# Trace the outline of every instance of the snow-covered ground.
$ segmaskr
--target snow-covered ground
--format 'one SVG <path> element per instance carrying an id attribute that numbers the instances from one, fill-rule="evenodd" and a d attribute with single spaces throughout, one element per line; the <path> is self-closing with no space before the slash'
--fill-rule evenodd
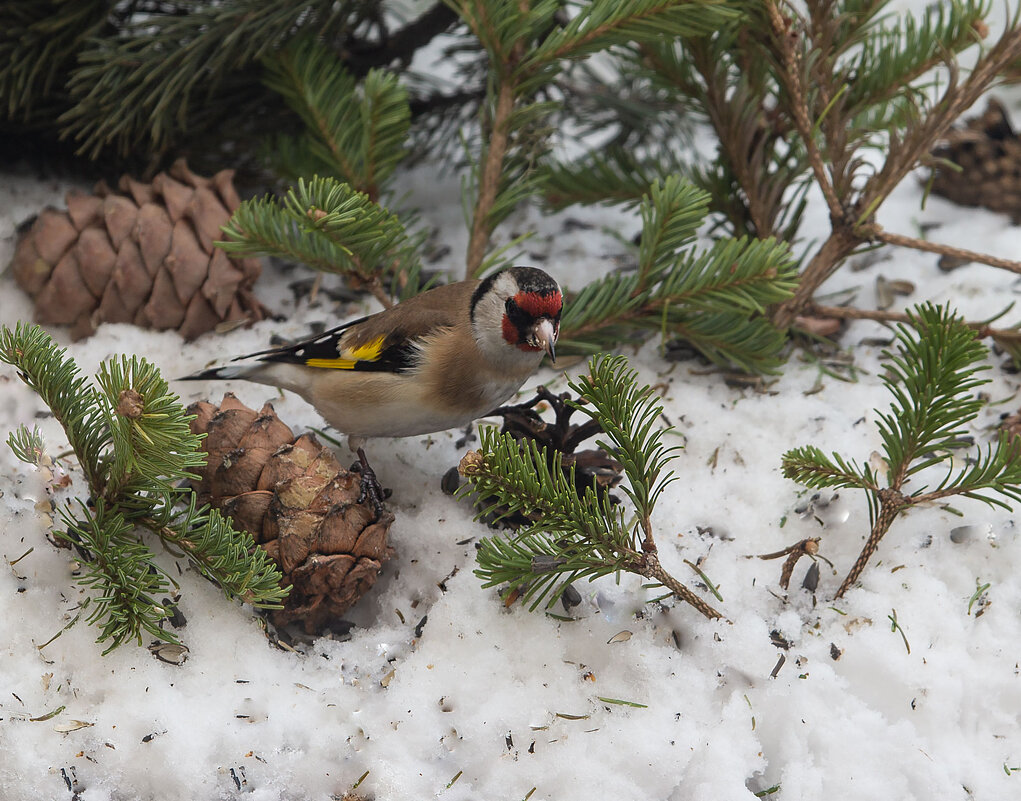
<path id="1" fill-rule="evenodd" d="M 780 457 L 789 447 L 811 443 L 864 461 L 879 445 L 874 408 L 886 408 L 878 346 L 861 341 L 890 334 L 873 323 L 855 323 L 842 340 L 860 368 L 857 383 L 838 382 L 796 355 L 765 391 L 734 388 L 692 362 L 668 364 L 651 343 L 630 358 L 642 381 L 657 385 L 684 448 L 673 466 L 681 477 L 662 498 L 654 521 L 665 567 L 691 584 L 697 579 L 682 560 L 697 561 L 719 588 L 729 622 L 708 622 L 684 605 L 649 605 L 636 577 L 577 585 L 584 599 L 569 622 L 505 605 L 473 575 L 475 541 L 491 533 L 440 488 L 441 475 L 463 455 L 455 433 L 371 443 L 373 465 L 393 494 L 395 556 L 372 592 L 348 615 L 357 624 L 347 639 L 321 638 L 292 652 L 272 647 L 251 609 L 230 603 L 191 570 L 180 577 L 188 660 L 175 667 L 130 644 L 105 657 L 82 622 L 52 639 L 73 617 L 83 596 L 71 577 L 72 555 L 47 543 L 46 491 L 41 477 L 0 446 L 0 798 L 5 799 L 84 799 L 325 799 L 342 797 L 365 775 L 355 793 L 381 801 L 422 799 L 536 801 L 749 799 L 764 790 L 785 801 L 829 799 L 1009 799 L 1021 793 L 1021 540 L 1012 514 L 961 500 L 962 519 L 938 508 L 918 509 L 897 521 L 857 587 L 838 603 L 830 600 L 869 531 L 865 498 L 845 493 L 804 510 L 810 494 L 780 475 Z M 325 299 L 296 305 L 285 277 L 268 268 L 259 297 L 289 319 L 184 343 L 176 336 L 111 324 L 79 344 L 53 331 L 89 375 L 101 360 L 122 352 L 145 354 L 173 378 L 225 356 L 259 349 L 273 333 L 296 337 L 314 321 L 335 322 L 365 310 Z M 872 307 L 876 278 L 909 280 L 918 288 L 904 303 L 949 302 L 969 319 L 987 318 L 1019 296 L 1021 285 L 1008 273 L 976 264 L 945 274 L 932 255 L 887 249 L 882 260 L 858 272 L 843 269 L 826 289 L 859 288 L 857 304 Z M 632 236 L 639 222 L 615 210 L 575 210 L 557 217 L 526 211 L 508 229 L 537 231 L 522 260 L 545 267 L 571 289 L 613 267 L 623 248 L 601 226 Z M 908 181 L 882 209 L 879 222 L 888 230 L 913 234 L 924 221 L 932 239 L 1012 258 L 1021 253 L 1021 230 L 1000 216 L 931 199 L 923 212 L 916 182 Z M 403 178 L 451 249 L 449 268 L 459 272 L 464 241 L 457 187 L 422 168 Z M 60 205 L 64 187 L 9 175 L 0 181 L 0 264 L 13 254 L 13 226 L 48 202 Z M 52 454 L 67 445 L 37 398 L 7 369 L 0 369 L 0 436 L 22 422 L 40 424 Z M 777 586 L 781 563 L 748 558 L 821 535 L 822 573 L 816 594 L 800 588 L 810 561 L 799 563 L 788 594 Z M 991 359 L 990 403 L 974 430 L 983 442 L 1001 414 L 1021 407 L 1021 380 Z M 322 423 L 298 398 L 240 382 L 228 386 L 251 406 L 272 400 L 281 418 L 298 430 Z M 0 323 L 31 318 L 30 302 L 7 275 L 0 279 Z M 185 402 L 221 395 L 217 385 L 174 384 Z M 816 202 L 804 232 L 824 232 L 826 209 Z M 546 370 L 524 389 L 541 382 L 562 390 L 565 377 Z M 567 216 L 593 223 L 593 230 L 564 227 Z M 81 475 L 72 472 L 72 491 L 83 491 Z"/>

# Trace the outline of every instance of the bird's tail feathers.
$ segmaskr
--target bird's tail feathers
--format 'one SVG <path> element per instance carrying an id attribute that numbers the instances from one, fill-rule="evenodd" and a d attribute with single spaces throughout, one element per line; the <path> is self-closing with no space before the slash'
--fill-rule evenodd
<path id="1" fill-rule="evenodd" d="M 226 380 L 244 378 L 255 369 L 258 365 L 231 365 L 214 367 L 199 371 L 195 373 L 181 377 L 177 380 Z"/>

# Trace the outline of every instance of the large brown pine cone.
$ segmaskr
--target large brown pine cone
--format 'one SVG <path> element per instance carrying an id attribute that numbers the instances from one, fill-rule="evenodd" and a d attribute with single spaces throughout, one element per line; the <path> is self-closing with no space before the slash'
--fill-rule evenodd
<path id="1" fill-rule="evenodd" d="M 67 210 L 43 209 L 19 242 L 11 265 L 18 284 L 34 298 L 36 320 L 43 324 L 71 324 L 74 339 L 90 335 L 101 322 L 126 322 L 162 330 L 174 329 L 190 340 L 224 322 L 263 319 L 267 312 L 251 292 L 261 268 L 257 258 L 234 259 L 212 244 L 240 201 L 232 185 L 233 170 L 224 170 L 209 179 L 193 174 L 182 159 L 147 185 L 123 176 L 117 193 L 101 182 L 92 196 L 72 191 L 66 196 Z"/>
<path id="2" fill-rule="evenodd" d="M 395 518 L 386 510 L 378 520 L 371 501 L 359 503 L 360 476 L 341 467 L 333 453 L 321 445 L 311 433 L 295 438 L 290 428 L 280 421 L 269 403 L 258 413 L 227 392 L 218 408 L 205 400 L 191 405 L 188 412 L 197 416 L 190 425 L 193 433 L 207 433 L 203 446 L 209 457 L 196 487 L 199 503 L 210 503 L 233 520 L 236 526 L 249 532 L 277 563 L 284 574 L 284 584 L 294 585 L 284 608 L 271 616 L 277 626 L 299 621 L 307 633 L 322 633 L 373 586 L 382 564 L 395 553 L 386 541 L 389 527 Z"/>
<path id="3" fill-rule="evenodd" d="M 961 205 L 985 207 L 995 211 L 1009 214 L 1015 223 L 1021 223 L 1021 138 L 1014 132 L 1003 104 L 991 98 L 984 113 L 966 120 L 965 127 L 951 128 L 942 144 L 933 151 L 933 156 L 956 164 L 959 169 L 937 166 L 933 171 L 931 191 Z"/>

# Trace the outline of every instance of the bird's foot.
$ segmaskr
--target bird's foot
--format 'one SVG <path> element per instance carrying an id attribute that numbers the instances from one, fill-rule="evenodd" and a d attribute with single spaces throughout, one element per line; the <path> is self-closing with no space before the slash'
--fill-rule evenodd
<path id="1" fill-rule="evenodd" d="M 358 447 L 356 452 L 359 460 L 356 466 L 361 477 L 360 492 L 358 503 L 362 503 L 367 500 L 371 502 L 375 510 L 377 518 L 383 515 L 384 508 L 383 503 L 386 497 L 386 492 L 379 482 L 374 471 L 369 464 L 363 448 Z"/>

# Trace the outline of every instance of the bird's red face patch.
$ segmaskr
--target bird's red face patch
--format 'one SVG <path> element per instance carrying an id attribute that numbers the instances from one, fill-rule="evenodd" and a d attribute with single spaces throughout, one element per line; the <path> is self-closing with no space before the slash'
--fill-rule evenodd
<path id="1" fill-rule="evenodd" d="M 562 298 L 559 292 L 548 294 L 542 294 L 532 291 L 517 292 L 513 299 L 518 307 L 535 319 L 545 316 L 554 319 L 562 312 Z"/>
<path id="2" fill-rule="evenodd" d="M 562 309 L 562 295 L 558 292 L 544 294 L 534 291 L 520 291 L 506 302 L 507 311 L 502 320 L 502 335 L 504 340 L 522 350 L 532 352 L 541 351 L 543 348 L 526 341 L 527 331 L 539 320 L 545 318 L 552 320 L 557 329 L 559 328 L 559 319 Z"/>

